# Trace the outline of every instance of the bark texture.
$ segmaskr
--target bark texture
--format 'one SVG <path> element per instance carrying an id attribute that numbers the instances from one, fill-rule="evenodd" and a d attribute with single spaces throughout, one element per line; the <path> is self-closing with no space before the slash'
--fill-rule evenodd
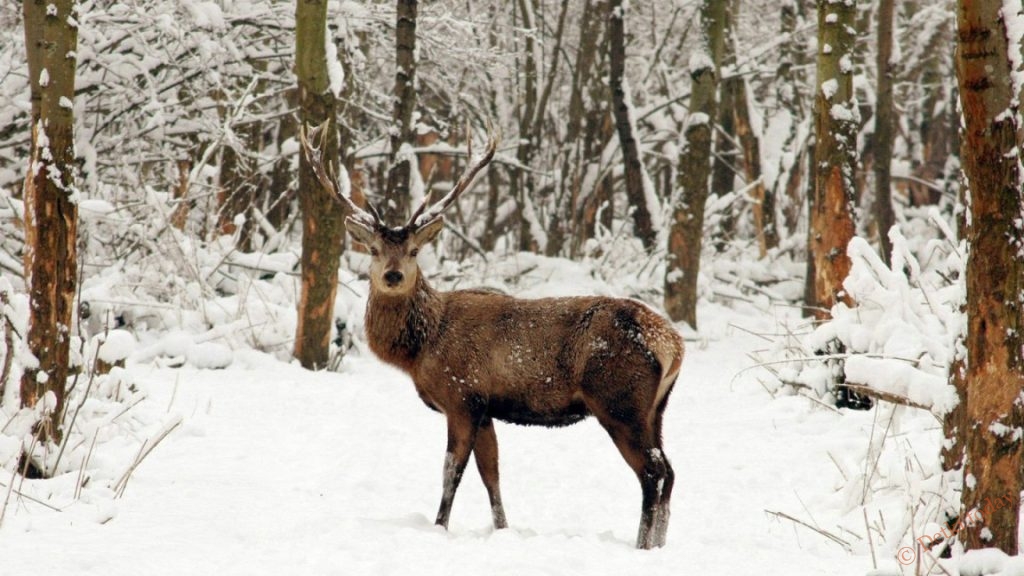
<path id="1" fill-rule="evenodd" d="M 815 109 L 815 177 L 810 209 L 809 253 L 813 259 L 814 301 L 806 303 L 813 307 L 815 316 L 821 319 L 830 317 L 830 308 L 838 302 L 853 303 L 841 286 L 852 265 L 846 251 L 849 241 L 855 233 L 853 215 L 855 191 L 856 143 L 859 116 L 853 93 L 853 59 L 855 38 L 856 8 L 854 3 L 818 0 L 819 39 Z"/>
<path id="2" fill-rule="evenodd" d="M 887 233 L 895 222 L 891 194 L 891 166 L 894 141 L 893 64 L 892 60 L 893 46 L 893 25 L 895 4 L 894 0 L 880 0 L 878 12 L 878 39 L 876 64 L 877 76 L 875 129 L 874 136 L 875 214 L 883 259 L 888 263 L 891 257 L 892 246 Z"/>
<path id="3" fill-rule="evenodd" d="M 339 205 L 320 184 L 306 158 L 300 156 L 298 195 L 303 224 L 301 290 L 294 355 L 306 369 L 322 369 L 327 366 L 339 264 L 345 232 L 343 214 Z M 298 82 L 300 122 L 313 127 L 331 118 L 324 155 L 333 170 L 338 170 L 339 146 L 335 118 L 336 98 L 330 91 L 325 48 L 327 0 L 297 0 L 296 23 L 296 73 Z"/>
<path id="4" fill-rule="evenodd" d="M 1019 151 L 1021 119 L 1011 76 L 1010 49 L 1020 53 L 1020 47 L 1008 44 L 1008 31 L 1000 11 L 1008 4 L 998 0 L 959 0 L 958 5 L 958 37 L 956 63 L 963 113 L 963 169 L 967 187 L 968 210 L 967 239 L 970 246 L 967 267 L 967 357 L 965 401 L 960 428 L 965 444 L 965 481 L 962 496 L 962 514 L 978 510 L 983 520 L 965 528 L 961 535 L 966 549 L 996 547 L 1013 556 L 1018 553 L 1018 526 L 1024 445 L 1020 431 L 1024 424 L 1024 362 L 1022 358 L 1024 319 L 1021 296 L 1024 285 L 1024 233 L 1018 224 L 1024 205 Z"/>
<path id="5" fill-rule="evenodd" d="M 751 205 L 751 213 L 760 256 L 764 257 L 768 250 L 779 245 L 776 227 L 774 192 L 767 189 L 762 179 L 760 143 L 751 120 L 747 81 L 744 76 L 736 73 L 720 82 L 719 127 L 716 140 L 711 192 L 720 195 L 734 191 L 734 175 L 740 174 Z M 740 1 L 731 0 L 728 5 L 724 35 L 723 66 L 735 66 L 738 49 L 735 22 L 739 19 Z M 731 209 L 723 219 L 719 249 L 724 249 L 724 239 L 734 234 L 736 215 Z"/>
<path id="6" fill-rule="evenodd" d="M 25 368 L 20 387 L 22 407 L 33 407 L 50 392 L 54 395 L 55 404 L 48 417 L 41 421 L 37 431 L 42 441 L 59 441 L 69 363 L 70 340 L 77 280 L 77 203 L 73 107 L 75 83 L 78 5 L 74 0 L 26 0 L 23 4 L 32 110 L 31 156 L 24 187 L 26 243 L 24 261 L 26 282 L 29 288 L 30 310 L 27 344 L 38 361 L 38 366 Z"/>
<path id="7" fill-rule="evenodd" d="M 726 2 L 715 0 L 704 0 L 701 10 L 702 39 L 702 57 L 691 58 L 690 71 L 692 82 L 690 106 L 690 114 L 685 127 L 685 142 L 679 157 L 676 183 L 681 192 L 678 202 L 673 207 L 668 244 L 668 257 L 665 280 L 665 309 L 672 320 L 685 322 L 696 329 L 697 282 L 703 233 L 704 211 L 707 198 L 712 136 L 711 120 L 717 117 L 716 84 L 723 51 Z"/>
<path id="8" fill-rule="evenodd" d="M 391 165 L 388 175 L 386 200 L 382 208 L 385 221 L 397 224 L 407 218 L 411 202 L 410 191 L 411 170 L 418 167 L 415 155 L 402 153 L 403 146 L 413 146 L 415 138 L 414 114 L 417 104 L 416 75 L 416 33 L 418 0 L 397 0 L 396 13 L 396 71 L 394 91 L 393 129 L 390 141 L 391 147 Z"/>

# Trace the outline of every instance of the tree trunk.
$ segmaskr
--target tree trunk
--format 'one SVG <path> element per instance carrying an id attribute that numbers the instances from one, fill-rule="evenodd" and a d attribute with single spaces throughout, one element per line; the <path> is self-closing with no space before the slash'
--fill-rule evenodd
<path id="1" fill-rule="evenodd" d="M 719 98 L 713 157 L 710 192 L 720 197 L 732 193 L 735 189 L 736 176 L 739 172 L 739 151 L 736 146 L 736 99 L 738 91 L 742 88 L 742 78 L 736 74 L 720 81 L 718 87 Z M 733 0 L 723 0 L 726 5 L 723 27 L 723 53 L 720 67 L 735 67 L 736 61 L 734 34 L 735 11 L 739 5 Z M 720 224 L 717 231 L 716 251 L 724 251 L 729 241 L 735 238 L 737 211 L 742 206 L 738 201 L 723 208 Z"/>
<path id="2" fill-rule="evenodd" d="M 584 45 L 581 37 L 581 52 L 585 48 L 592 53 L 588 79 L 580 78 L 580 87 L 589 97 L 590 106 L 585 106 L 582 93 L 578 102 L 583 118 L 582 140 L 575 151 L 576 179 L 572 202 L 575 232 L 572 251 L 573 257 L 580 255 L 589 240 L 595 237 L 600 214 L 602 223 L 609 230 L 613 211 L 613 188 L 610 176 L 600 174 L 602 153 L 612 138 L 616 137 L 611 111 L 612 103 L 608 84 L 604 82 L 600 71 L 605 70 L 607 63 L 609 36 L 605 20 L 608 13 L 607 0 L 596 0 L 590 12 L 587 29 L 583 35 L 591 39 L 593 45 Z M 584 63 L 577 63 L 577 72 L 582 75 Z"/>
<path id="3" fill-rule="evenodd" d="M 800 224 L 805 195 L 805 158 L 809 154 L 808 139 L 800 138 L 800 124 L 806 113 L 798 87 L 804 80 L 802 70 L 806 62 L 804 37 L 796 32 L 805 18 L 803 1 L 791 1 L 784 2 L 781 8 L 781 25 L 780 32 L 786 39 L 780 47 L 780 63 L 776 74 L 778 78 L 776 95 L 781 107 L 780 112 L 788 116 L 788 129 L 783 149 L 789 153 L 780 155 L 776 179 L 772 187 L 771 197 L 785 202 L 782 206 L 785 230 L 788 236 L 795 234 Z"/>
<path id="4" fill-rule="evenodd" d="M 708 191 L 712 129 L 711 120 L 716 117 L 716 84 L 723 47 L 723 32 L 726 3 L 718 0 L 704 0 L 701 10 L 702 37 L 699 51 L 690 61 L 691 88 L 690 113 L 685 126 L 685 143 L 681 150 L 677 175 L 677 185 L 681 193 L 673 212 L 669 237 L 665 282 L 665 309 L 672 320 L 686 322 L 696 330 L 697 283 L 703 232 L 704 212 Z"/>
<path id="5" fill-rule="evenodd" d="M 265 215 L 270 224 L 279 230 L 286 225 L 291 211 L 291 204 L 295 197 L 296 192 L 290 158 L 286 157 L 282 152 L 284 144 L 289 139 L 297 137 L 297 127 L 294 115 L 288 114 L 282 116 L 278 121 L 278 128 L 276 136 L 276 144 L 278 152 L 278 156 L 272 168 L 270 190 L 265 209 Z M 286 104 L 290 107 L 295 106 L 295 91 L 289 90 L 284 97 Z"/>
<path id="6" fill-rule="evenodd" d="M 342 251 L 345 231 L 342 211 L 338 204 L 320 184 L 306 158 L 300 155 L 298 196 L 303 220 L 301 292 L 294 354 L 304 368 L 321 369 L 327 366 L 340 255 Z M 297 0 L 296 21 L 296 73 L 298 82 L 300 121 L 306 125 L 314 126 L 331 119 L 324 155 L 336 172 L 338 168 L 339 148 L 335 116 L 336 97 L 331 91 L 325 50 L 327 3 L 322 0 Z"/>
<path id="7" fill-rule="evenodd" d="M 891 164 L 893 152 L 894 131 L 893 80 L 894 63 L 892 62 L 893 40 L 894 0 L 880 0 L 878 15 L 878 41 L 876 67 L 877 71 L 877 97 L 874 138 L 875 206 L 875 216 L 878 228 L 882 257 L 886 263 L 890 262 L 892 246 L 887 233 L 895 222 L 891 194 Z"/>
<path id="8" fill-rule="evenodd" d="M 1024 446 L 1020 434 L 1024 419 L 1021 395 L 1024 390 L 1024 311 L 1019 300 L 1024 286 L 1024 232 L 1018 223 L 1024 206 L 1024 176 L 1020 166 L 1021 121 L 1018 97 L 1015 93 L 1012 62 L 1019 61 L 1021 46 L 1008 43 L 1011 32 L 1005 22 L 1014 15 L 1000 14 L 1010 4 L 999 0 L 959 0 L 956 67 L 963 112 L 963 169 L 968 189 L 969 219 L 967 237 L 969 249 L 966 277 L 967 289 L 967 384 L 963 431 L 967 432 L 962 513 L 979 511 L 984 520 L 965 527 L 962 539 L 967 550 L 993 546 L 1013 556 L 1018 553 L 1018 527 Z"/>
<path id="9" fill-rule="evenodd" d="M 814 262 L 814 294 L 815 316 L 821 319 L 830 317 L 830 308 L 838 302 L 853 303 L 841 286 L 852 264 L 846 252 L 848 243 L 855 233 L 853 215 L 855 191 L 856 143 L 859 116 L 853 92 L 853 55 L 855 43 L 856 6 L 852 3 L 818 0 L 819 40 L 815 113 L 816 124 L 815 165 L 815 179 L 812 203 L 810 209 L 810 234 L 808 251 Z"/>
<path id="10" fill-rule="evenodd" d="M 764 258 L 768 250 L 778 247 L 778 233 L 776 228 L 775 203 L 775 194 L 766 187 L 762 177 L 760 141 L 754 130 L 750 117 L 750 106 L 748 98 L 746 79 L 740 79 L 734 101 L 735 131 L 742 153 L 745 179 L 751 187 L 748 194 L 753 202 L 752 207 L 754 229 L 757 236 L 760 257 Z"/>
<path id="11" fill-rule="evenodd" d="M 653 194 L 653 190 L 645 190 L 645 175 L 633 121 L 630 116 L 633 112 L 629 103 L 628 85 L 625 78 L 625 30 L 626 8 L 624 0 L 612 0 L 609 4 L 609 45 L 610 85 L 613 102 L 612 108 L 623 158 L 624 177 L 627 197 L 633 211 L 634 233 L 641 241 L 647 250 L 652 250 L 656 241 L 656 231 L 652 221 L 651 207 L 648 196 Z"/>
<path id="12" fill-rule="evenodd" d="M 32 407 L 51 392 L 55 403 L 36 431 L 43 442 L 59 442 L 69 364 L 70 342 L 77 277 L 77 200 L 73 110 L 77 43 L 77 3 L 73 0 L 27 0 L 23 3 L 32 117 L 31 154 L 24 190 L 26 244 L 24 258 L 26 283 L 31 301 L 27 345 L 38 361 L 38 366 L 25 368 L 20 387 L 22 407 Z"/>
<path id="13" fill-rule="evenodd" d="M 256 192 L 258 188 L 259 172 L 253 165 L 253 159 L 247 157 L 246 151 L 258 154 L 262 136 L 259 122 L 253 122 L 234 131 L 237 142 L 227 143 L 222 147 L 218 179 L 218 193 L 217 228 L 219 233 L 229 235 L 238 234 L 235 246 L 241 251 L 246 252 L 251 251 L 256 228 L 256 222 L 252 213 L 252 209 L 256 201 Z M 244 220 L 240 229 L 236 224 L 236 219 L 240 214 Z"/>
<path id="14" fill-rule="evenodd" d="M 394 225 L 402 224 L 408 216 L 411 202 L 410 191 L 411 170 L 417 168 L 416 156 L 407 149 L 414 145 L 415 133 L 414 114 L 417 104 L 416 77 L 416 35 L 418 0 L 397 0 L 396 21 L 396 72 L 394 90 L 393 129 L 390 141 L 391 147 L 390 162 L 385 203 L 382 208 L 384 220 Z"/>
<path id="15" fill-rule="evenodd" d="M 516 4 L 523 20 L 521 26 L 528 32 L 525 36 L 522 76 L 523 86 L 519 109 L 519 140 L 517 148 L 517 161 L 521 166 L 529 167 L 532 162 L 535 144 L 532 140 L 532 129 L 539 99 L 538 78 L 540 64 L 537 60 L 537 41 L 535 37 L 539 29 L 535 20 L 538 0 L 519 0 Z M 523 251 L 536 251 L 538 246 L 531 227 L 532 200 L 534 196 L 534 181 L 532 172 L 514 168 L 510 173 L 510 186 L 512 194 L 516 200 L 519 223 L 519 249 Z"/>

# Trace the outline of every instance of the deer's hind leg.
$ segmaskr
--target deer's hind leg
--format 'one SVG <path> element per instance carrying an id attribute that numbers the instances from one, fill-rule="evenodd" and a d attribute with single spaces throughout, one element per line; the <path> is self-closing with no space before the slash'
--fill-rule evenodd
<path id="1" fill-rule="evenodd" d="M 670 513 L 670 502 L 675 476 L 672 466 L 662 449 L 661 434 L 663 404 L 653 418 L 652 432 L 657 451 L 653 455 L 654 459 L 659 459 L 664 463 L 665 474 L 655 511 L 653 522 L 654 539 L 654 546 L 661 547 L 665 545 Z"/>
<path id="2" fill-rule="evenodd" d="M 497 440 L 493 423 L 490 417 L 485 417 L 480 423 L 476 436 L 473 452 L 477 467 L 484 485 L 487 490 L 490 502 L 494 529 L 500 529 L 507 528 L 507 522 L 501 499 L 499 484 L 498 455 L 498 449 Z"/>
<path id="3" fill-rule="evenodd" d="M 635 473 L 640 483 L 642 491 L 642 506 L 636 546 L 642 549 L 664 546 L 668 517 L 668 500 L 666 496 L 670 494 L 675 476 L 661 450 L 660 438 L 656 437 L 644 418 L 625 420 L 613 417 L 609 412 L 598 409 L 592 411 L 609 434 L 625 460 Z"/>

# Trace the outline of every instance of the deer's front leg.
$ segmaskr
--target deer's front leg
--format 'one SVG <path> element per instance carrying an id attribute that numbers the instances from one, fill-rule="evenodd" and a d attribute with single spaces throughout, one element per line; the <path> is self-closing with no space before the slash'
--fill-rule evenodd
<path id="1" fill-rule="evenodd" d="M 472 417 L 449 414 L 448 419 L 448 440 L 443 472 L 443 493 L 435 524 L 447 528 L 456 491 L 460 482 L 474 444 L 478 426 Z"/>
<path id="2" fill-rule="evenodd" d="M 488 417 L 481 420 L 476 437 L 473 452 L 481 478 L 488 492 L 490 501 L 494 528 L 499 529 L 507 528 L 507 522 L 501 499 L 499 484 L 498 459 L 498 446 L 493 421 Z"/>

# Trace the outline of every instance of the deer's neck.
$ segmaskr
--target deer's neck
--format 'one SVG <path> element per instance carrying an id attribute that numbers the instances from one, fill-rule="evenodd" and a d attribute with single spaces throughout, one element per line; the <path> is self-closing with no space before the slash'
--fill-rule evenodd
<path id="1" fill-rule="evenodd" d="M 367 336 L 371 350 L 383 360 L 410 373 L 414 363 L 424 349 L 434 338 L 440 322 L 442 304 L 439 293 L 429 286 L 420 273 L 414 292 L 408 295 L 395 296 L 383 294 L 371 288 L 366 311 L 365 323 Z"/>

